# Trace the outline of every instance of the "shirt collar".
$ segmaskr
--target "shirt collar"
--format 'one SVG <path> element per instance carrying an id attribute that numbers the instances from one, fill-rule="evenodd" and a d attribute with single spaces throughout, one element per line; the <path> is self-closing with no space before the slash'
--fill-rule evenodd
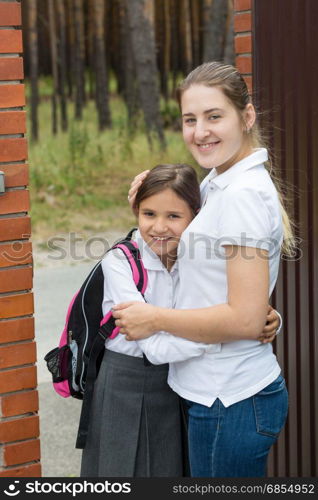
<path id="1" fill-rule="evenodd" d="M 227 170 L 221 174 L 217 174 L 217 171 L 214 167 L 211 172 L 208 174 L 207 179 L 209 185 L 213 184 L 217 186 L 218 188 L 223 189 L 229 185 L 237 176 L 246 171 L 250 169 L 263 163 L 268 160 L 268 154 L 266 148 L 259 148 L 254 150 L 254 152 L 247 157 L 244 158 L 235 164 Z"/>
<path id="2" fill-rule="evenodd" d="M 138 228 L 133 237 L 134 241 L 137 243 L 142 259 L 144 266 L 147 270 L 166 270 L 166 268 L 158 257 L 147 244 L 142 237 Z M 175 271 L 178 267 L 178 263 L 177 260 L 169 272 Z"/>

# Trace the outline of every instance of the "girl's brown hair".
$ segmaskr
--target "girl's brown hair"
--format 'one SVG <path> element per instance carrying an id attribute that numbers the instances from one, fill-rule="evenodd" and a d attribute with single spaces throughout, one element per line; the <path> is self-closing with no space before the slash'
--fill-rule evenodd
<path id="1" fill-rule="evenodd" d="M 141 202 L 146 199 L 168 188 L 174 191 L 176 195 L 186 202 L 195 216 L 200 208 L 200 188 L 195 170 L 190 166 L 186 164 L 159 164 L 151 170 L 137 191 L 133 209 L 137 211 Z"/>
<path id="2" fill-rule="evenodd" d="M 213 61 L 202 64 L 196 68 L 181 82 L 176 91 L 176 96 L 181 110 L 181 102 L 183 93 L 192 85 L 199 84 L 211 87 L 216 86 L 220 88 L 235 108 L 243 120 L 242 113 L 251 100 L 245 80 L 235 67 L 217 62 Z M 285 208 L 286 201 L 282 191 L 280 179 L 273 173 L 272 162 L 268 162 L 266 166 L 276 187 L 280 201 L 284 232 L 284 238 L 282 250 L 286 255 L 293 255 L 295 245 L 295 241 L 292 228 L 293 224 L 290 219 Z M 258 124 L 255 122 L 253 126 L 249 130 L 245 129 L 245 138 L 253 148 L 268 147 L 263 143 L 265 142 L 262 138 Z"/>

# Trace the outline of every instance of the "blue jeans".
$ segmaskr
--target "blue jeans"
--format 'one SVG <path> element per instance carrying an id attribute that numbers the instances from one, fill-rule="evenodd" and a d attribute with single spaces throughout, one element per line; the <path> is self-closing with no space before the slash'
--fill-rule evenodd
<path id="1" fill-rule="evenodd" d="M 189 454 L 191 473 L 191 477 L 264 477 L 266 473 L 266 463 L 270 448 L 276 440 L 286 420 L 288 409 L 288 395 L 284 379 L 281 375 L 256 395 L 225 408 L 218 398 L 210 408 L 190 401 L 186 401 L 189 417 Z"/>

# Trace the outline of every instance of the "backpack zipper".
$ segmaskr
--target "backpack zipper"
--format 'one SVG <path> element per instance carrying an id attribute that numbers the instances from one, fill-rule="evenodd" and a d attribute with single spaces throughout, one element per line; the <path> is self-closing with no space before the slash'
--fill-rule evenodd
<path id="1" fill-rule="evenodd" d="M 82 299 L 81 303 L 82 307 L 82 311 L 84 318 L 86 327 L 86 331 L 85 340 L 82 352 L 82 371 L 79 382 L 80 389 L 84 392 L 83 379 L 85 367 L 83 360 L 84 356 L 84 352 L 87 344 L 88 336 L 88 324 L 84 306 L 84 298 L 87 287 L 94 274 L 94 273 L 100 262 L 96 264 L 96 265 L 92 271 L 89 279 L 87 282 L 82 295 Z"/>

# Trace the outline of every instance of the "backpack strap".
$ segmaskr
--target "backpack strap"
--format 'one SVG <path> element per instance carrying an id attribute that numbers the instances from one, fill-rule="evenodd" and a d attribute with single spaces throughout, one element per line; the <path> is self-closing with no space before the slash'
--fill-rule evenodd
<path id="1" fill-rule="evenodd" d="M 122 250 L 127 260 L 130 265 L 134 282 L 139 292 L 144 295 L 148 282 L 148 277 L 146 269 L 145 269 L 142 261 L 140 252 L 136 243 L 136 242 L 124 240 L 114 245 L 112 249 L 118 248 Z M 107 312 L 100 324 L 102 331 L 105 324 L 113 326 L 113 331 L 109 335 L 109 330 L 105 331 L 107 338 L 115 338 L 120 330 L 114 323 L 111 312 Z M 133 229 L 128 235 L 132 234 Z"/>
<path id="2" fill-rule="evenodd" d="M 110 311 L 101 322 L 100 328 L 93 343 L 90 354 L 87 369 L 86 381 L 78 432 L 76 444 L 76 448 L 83 449 L 85 446 L 88 432 L 90 408 L 91 408 L 95 382 L 98 374 L 99 359 L 104 352 L 105 344 L 105 340 L 110 337 L 113 338 L 118 334 L 119 328 L 115 326 L 115 321 Z M 129 263 L 131 268 L 134 281 L 138 290 L 143 294 L 146 290 L 148 279 L 146 270 L 143 265 L 140 253 L 137 244 L 130 240 L 122 240 L 111 248 L 121 248 Z M 145 364 L 150 362 L 144 357 Z M 128 235 L 132 236 L 132 230 Z"/>

